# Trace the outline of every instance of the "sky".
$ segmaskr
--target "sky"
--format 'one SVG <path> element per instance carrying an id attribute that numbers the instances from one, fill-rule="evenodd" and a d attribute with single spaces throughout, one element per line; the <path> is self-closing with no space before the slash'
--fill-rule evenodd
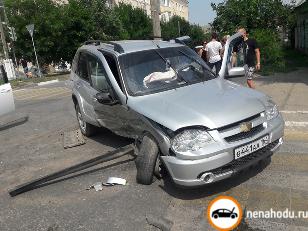
<path id="1" fill-rule="evenodd" d="M 202 26 L 206 25 L 209 23 L 211 23 L 216 16 L 215 12 L 212 10 L 211 3 L 212 2 L 217 4 L 218 3 L 223 2 L 223 0 L 189 0 L 189 20 L 190 22 L 198 24 Z M 289 0 L 282 0 L 286 3 L 288 3 L 291 1 Z M 299 1 L 301 0 L 296 0 Z"/>
<path id="2" fill-rule="evenodd" d="M 216 4 L 222 2 L 222 0 L 189 0 L 189 21 L 193 23 L 200 24 L 201 26 L 206 25 L 211 22 L 212 22 L 216 15 L 212 9 L 211 4 L 211 2 L 216 3 Z"/>

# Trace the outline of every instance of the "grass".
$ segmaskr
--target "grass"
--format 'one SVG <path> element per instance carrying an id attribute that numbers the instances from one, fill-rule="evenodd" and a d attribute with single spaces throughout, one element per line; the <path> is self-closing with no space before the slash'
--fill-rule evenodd
<path id="1" fill-rule="evenodd" d="M 37 83 L 44 82 L 52 80 L 56 80 L 57 79 L 60 81 L 64 81 L 69 79 L 69 74 L 65 74 L 61 75 L 55 75 L 45 76 L 41 78 L 37 77 L 30 78 L 26 79 L 19 79 L 11 80 L 10 82 L 13 89 L 19 88 L 22 87 L 29 85 L 32 85 Z"/>
<path id="2" fill-rule="evenodd" d="M 288 48 L 284 48 L 282 52 L 282 59 L 281 66 L 266 65 L 262 67 L 261 71 L 261 75 L 268 75 L 279 72 L 286 73 L 298 70 L 299 69 L 304 67 L 308 67 L 308 55 L 296 50 Z"/>

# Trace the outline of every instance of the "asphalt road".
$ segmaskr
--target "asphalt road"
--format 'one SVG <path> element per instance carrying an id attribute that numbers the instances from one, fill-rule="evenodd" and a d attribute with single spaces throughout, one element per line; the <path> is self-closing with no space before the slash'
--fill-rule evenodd
<path id="1" fill-rule="evenodd" d="M 104 130 L 99 135 L 87 140 L 85 145 L 69 149 L 63 149 L 63 133 L 77 128 L 77 124 L 74 111 L 69 92 L 62 83 L 37 88 L 15 91 L 16 113 L 2 118 L 2 122 L 11 120 L 22 116 L 29 115 L 29 120 L 25 123 L 0 132 L 1 147 L 0 152 L 0 230 L 46 230 L 50 231 L 67 230 L 160 230 L 149 224 L 148 219 L 163 224 L 165 219 L 172 223 L 171 230 L 213 230 L 209 225 L 204 215 L 209 201 L 219 195 L 230 195 L 238 199 L 242 206 L 248 210 L 283 210 L 287 208 L 295 211 L 308 210 L 308 146 L 305 133 L 305 127 L 295 125 L 290 128 L 295 135 L 287 139 L 280 151 L 273 156 L 272 160 L 233 178 L 210 186 L 196 189 L 178 189 L 167 177 L 162 180 L 157 180 L 150 186 L 138 185 L 135 181 L 136 170 L 134 162 L 128 156 L 107 164 L 99 165 L 81 174 L 45 186 L 12 198 L 8 194 L 8 190 L 17 185 L 98 155 L 132 142 Z M 240 230 L 270 230 L 308 230 L 308 219 L 246 219 Z M 106 187 L 99 192 L 84 190 L 89 186 L 98 181 L 106 181 L 109 176 L 121 177 L 127 179 L 129 185 L 123 186 Z M 243 79 L 234 79 L 234 81 L 243 82 Z M 289 99 L 294 95 L 291 91 Z M 301 109 L 293 108 L 296 112 Z"/>

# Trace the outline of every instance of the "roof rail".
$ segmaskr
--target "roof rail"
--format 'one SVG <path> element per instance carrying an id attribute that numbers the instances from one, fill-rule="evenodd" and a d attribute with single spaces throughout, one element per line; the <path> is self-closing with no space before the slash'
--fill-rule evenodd
<path id="1" fill-rule="evenodd" d="M 110 42 L 106 42 L 106 43 L 114 46 L 114 51 L 118 52 L 119 53 L 124 53 L 125 52 L 122 46 L 119 44 L 115 42 L 109 41 Z"/>
<path id="2" fill-rule="evenodd" d="M 99 44 L 103 41 L 99 40 L 89 40 L 85 42 L 84 41 L 84 45 L 88 45 L 92 44 L 96 46 L 101 45 Z"/>

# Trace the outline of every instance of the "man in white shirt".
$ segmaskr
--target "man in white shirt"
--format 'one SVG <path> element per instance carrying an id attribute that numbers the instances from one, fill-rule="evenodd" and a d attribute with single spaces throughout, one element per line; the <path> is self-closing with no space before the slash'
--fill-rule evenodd
<path id="1" fill-rule="evenodd" d="M 222 47 L 221 43 L 217 41 L 218 36 L 216 35 L 218 34 L 214 33 L 212 35 L 212 40 L 206 45 L 206 49 L 205 50 L 207 51 L 208 61 L 209 66 L 212 70 L 215 65 L 216 72 L 217 76 L 221 68 L 222 61 L 221 57 Z"/>

